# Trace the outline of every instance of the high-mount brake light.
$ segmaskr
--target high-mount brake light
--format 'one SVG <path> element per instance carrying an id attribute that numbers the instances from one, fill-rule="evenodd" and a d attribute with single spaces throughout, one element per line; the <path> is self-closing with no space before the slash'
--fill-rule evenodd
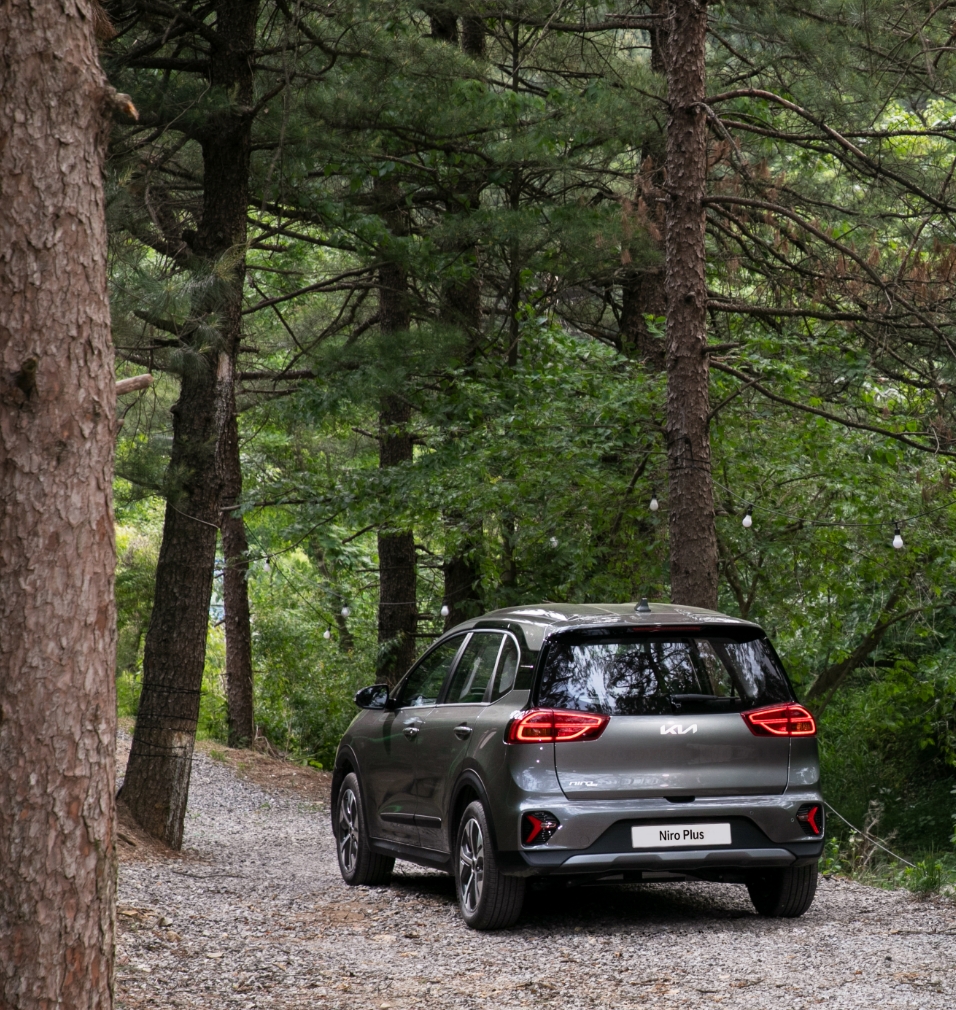
<path id="1" fill-rule="evenodd" d="M 753 734 L 757 736 L 798 737 L 813 736 L 817 733 L 815 721 L 810 711 L 798 704 L 769 706 L 741 713 L 742 717 Z"/>
<path id="2" fill-rule="evenodd" d="M 512 719 L 507 728 L 505 738 L 508 743 L 545 743 L 596 740 L 603 732 L 609 721 L 609 715 L 548 709 L 533 709 Z"/>

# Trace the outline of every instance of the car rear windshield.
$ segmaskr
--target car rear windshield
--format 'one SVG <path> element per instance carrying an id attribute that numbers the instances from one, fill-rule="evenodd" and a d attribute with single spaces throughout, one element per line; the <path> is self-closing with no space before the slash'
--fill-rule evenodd
<path id="1" fill-rule="evenodd" d="M 538 706 L 613 715 L 700 714 L 710 712 L 743 711 L 764 705 L 795 700 L 787 677 L 768 639 L 756 629 L 727 629 L 711 627 L 704 629 L 640 632 L 623 635 L 605 630 L 569 633 L 549 643 L 537 695 Z"/>

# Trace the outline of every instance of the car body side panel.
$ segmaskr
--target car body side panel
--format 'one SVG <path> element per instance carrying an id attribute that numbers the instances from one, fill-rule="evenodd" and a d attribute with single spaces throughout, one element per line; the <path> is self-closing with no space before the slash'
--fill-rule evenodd
<path id="1" fill-rule="evenodd" d="M 797 789 L 818 788 L 820 781 L 820 767 L 817 738 L 813 737 L 796 737 L 792 739 L 788 789 Z"/>
<path id="2" fill-rule="evenodd" d="M 422 847 L 448 852 L 446 833 L 447 808 L 451 798 L 450 791 L 465 764 L 479 719 L 486 706 L 481 703 L 438 705 L 428 713 L 421 733 L 415 787 L 415 806 Z M 464 729 L 472 730 L 469 735 L 464 736 Z"/>
<path id="3" fill-rule="evenodd" d="M 466 763 L 484 783 L 489 799 L 499 850 L 517 850 L 520 846 L 520 818 L 522 809 L 546 809 L 550 801 L 564 799 L 555 771 L 553 744 L 511 746 L 504 742 L 505 730 L 511 718 L 527 704 L 529 691 L 516 689 L 484 709 L 477 721 Z"/>
<path id="4" fill-rule="evenodd" d="M 423 715 L 423 708 L 394 711 L 365 711 L 350 727 L 348 741 L 358 760 L 371 836 L 411 845 L 419 845 L 419 833 L 414 821 L 414 772 L 417 750 L 417 738 L 409 738 L 404 734 L 405 722 L 412 713 L 420 719 Z"/>

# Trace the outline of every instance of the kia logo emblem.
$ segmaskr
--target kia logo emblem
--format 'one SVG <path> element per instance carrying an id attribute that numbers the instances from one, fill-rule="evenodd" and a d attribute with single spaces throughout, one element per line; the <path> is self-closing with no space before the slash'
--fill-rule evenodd
<path id="1" fill-rule="evenodd" d="M 681 724 L 674 723 L 669 725 L 663 725 L 661 728 L 661 735 L 684 735 L 690 733 L 695 733 L 699 730 L 697 724 L 692 724 L 686 727 Z"/>

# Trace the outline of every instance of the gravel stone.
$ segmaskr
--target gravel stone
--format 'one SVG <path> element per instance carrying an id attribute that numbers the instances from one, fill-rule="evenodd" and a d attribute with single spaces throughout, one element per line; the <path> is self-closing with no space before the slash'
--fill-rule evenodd
<path id="1" fill-rule="evenodd" d="M 773 920 L 756 917 L 743 886 L 699 883 L 583 886 L 532 885 L 520 923 L 512 931 L 482 934 L 468 930 L 458 916 L 451 878 L 399 862 L 389 887 L 348 888 L 339 877 L 326 802 L 307 802 L 289 793 L 273 794 L 237 777 L 230 768 L 197 752 L 193 765 L 183 858 L 144 852 L 120 864 L 116 1004 L 122 1008 L 156 1007 L 249 1010 L 318 1007 L 381 1010 L 439 1005 L 444 1008 L 552 1006 L 565 1008 L 728 1007 L 798 1010 L 823 1004 L 836 1008 L 902 1008 L 951 1010 L 956 1004 L 956 904 L 945 899 L 917 901 L 908 892 L 874 889 L 843 880 L 821 880 L 813 908 L 799 920 Z"/>

